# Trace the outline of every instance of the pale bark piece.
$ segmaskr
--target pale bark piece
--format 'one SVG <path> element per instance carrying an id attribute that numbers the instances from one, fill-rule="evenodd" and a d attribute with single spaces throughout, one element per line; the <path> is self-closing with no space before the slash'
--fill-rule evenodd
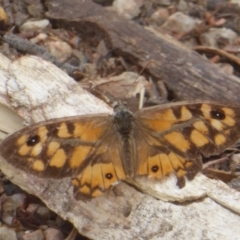
<path id="1" fill-rule="evenodd" d="M 7 105 L 8 99 L 7 101 L 6 97 L 7 92 L 6 85 L 7 80 L 11 78 L 11 77 L 8 71 L 8 68 L 11 62 L 8 58 L 1 54 L 0 55 L 0 74 L 1 78 L 0 85 L 0 103 Z"/>
<path id="2" fill-rule="evenodd" d="M 142 192 L 124 183 L 120 184 L 103 196 L 86 201 L 77 201 L 73 197 L 69 178 L 59 180 L 47 179 L 42 179 L 17 169 L 1 158 L 0 165 L 2 172 L 12 181 L 28 192 L 38 197 L 52 210 L 72 223 L 80 233 L 92 239 L 203 239 L 220 239 L 225 240 L 239 239 L 240 229 L 237 223 L 240 221 L 240 194 L 222 183 L 208 179 L 200 174 L 192 181 L 187 183 L 186 188 L 180 189 L 176 186 L 176 179 L 169 177 L 158 183 L 153 183 L 142 178 L 135 182 L 136 186 L 142 189 Z M 72 114 L 78 114 L 106 112 L 111 112 L 111 110 L 94 97 L 82 90 L 74 81 L 51 64 L 35 57 L 22 57 L 11 63 L 4 73 L 6 77 L 6 101 L 10 107 L 27 119 L 34 121 L 42 119 L 37 114 L 43 113 L 44 119 L 59 116 L 64 117 L 69 108 Z M 88 105 L 83 104 L 83 99 L 87 99 Z M 60 107 L 55 104 L 62 99 Z M 176 201 L 185 203 L 172 203 L 167 201 Z M 23 97 L 17 90 L 23 91 Z M 58 113 L 53 116 L 55 109 Z M 69 100 L 74 95 L 73 100 Z M 5 125 L 9 125 L 6 120 Z"/>
<path id="3" fill-rule="evenodd" d="M 3 139 L 7 132 L 8 133 L 12 133 L 22 128 L 23 126 L 23 119 L 14 112 L 10 105 L 8 96 L 7 87 L 7 83 L 12 77 L 9 72 L 9 67 L 11 63 L 11 62 L 8 58 L 1 54 L 0 55 L 0 74 L 1 78 L 0 85 L 0 111 L 1 115 L 0 120 L 0 139 Z"/>
<path id="4" fill-rule="evenodd" d="M 207 178 L 204 174 L 199 173 L 192 181 L 188 181 L 185 187 L 181 189 L 176 186 L 177 181 L 174 176 L 170 176 L 157 183 L 153 181 L 140 178 L 129 181 L 140 189 L 144 192 L 158 199 L 165 201 L 169 201 L 174 202 L 174 201 L 181 202 L 191 201 L 203 198 L 208 197 L 212 199 L 223 206 L 235 212 L 240 214 L 240 204 L 239 200 L 240 198 L 240 194 L 237 190 L 232 189 L 224 183 L 220 181 L 213 179 Z"/>
<path id="5" fill-rule="evenodd" d="M 49 119 L 66 116 L 82 115 L 88 113 L 101 113 L 106 112 L 111 113 L 112 111 L 108 106 L 108 105 L 102 102 L 81 88 L 79 84 L 55 66 L 37 57 L 24 56 L 14 61 L 8 66 L 9 78 L 4 77 L 5 84 L 8 105 L 20 115 L 30 122 L 37 122 Z"/>
<path id="6" fill-rule="evenodd" d="M 5 134 L 9 134 L 21 129 L 24 125 L 24 119 L 22 118 L 18 115 L 12 110 L 5 105 L 1 104 L 0 105 L 0 139 L 2 139 L 7 135 Z M 1 73 L 0 75 L 1 77 Z"/>

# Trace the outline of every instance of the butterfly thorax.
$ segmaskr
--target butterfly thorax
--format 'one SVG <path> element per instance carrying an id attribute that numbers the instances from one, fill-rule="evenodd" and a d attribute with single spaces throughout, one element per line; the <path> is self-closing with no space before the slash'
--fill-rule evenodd
<path id="1" fill-rule="evenodd" d="M 132 112 L 128 109 L 127 105 L 122 102 L 118 102 L 114 107 L 115 114 L 114 117 L 114 123 L 116 131 L 120 133 L 122 135 L 126 135 L 130 134 L 133 129 L 134 122 L 133 120 L 133 116 Z"/>
<path id="2" fill-rule="evenodd" d="M 117 112 L 114 117 L 114 122 L 116 129 L 121 135 L 125 135 L 130 133 L 133 127 L 132 124 L 133 123 L 132 120 L 133 117 L 131 113 L 128 111 L 120 110 L 122 111 Z"/>

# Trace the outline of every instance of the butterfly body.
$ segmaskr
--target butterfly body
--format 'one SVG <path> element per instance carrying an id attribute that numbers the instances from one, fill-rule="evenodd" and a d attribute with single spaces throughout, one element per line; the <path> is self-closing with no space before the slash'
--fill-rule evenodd
<path id="1" fill-rule="evenodd" d="M 10 163 L 28 173 L 32 173 L 41 177 L 54 178 L 71 177 L 74 190 L 74 197 L 79 198 L 86 198 L 97 197 L 110 189 L 121 180 L 137 177 L 148 177 L 154 181 L 159 181 L 171 174 L 176 175 L 178 186 L 183 187 L 185 183 L 185 178 L 192 179 L 201 169 L 202 164 L 201 160 L 202 156 L 209 156 L 220 152 L 233 143 L 240 137 L 240 125 L 237 121 L 240 117 L 240 106 L 228 106 L 216 103 L 202 101 L 193 103 L 183 102 L 164 105 L 143 109 L 133 113 L 122 104 L 117 107 L 114 115 L 101 114 L 80 116 L 56 119 L 38 123 L 17 132 L 5 139 L 0 146 L 1 155 Z"/>
<path id="2" fill-rule="evenodd" d="M 113 118 L 113 129 L 115 129 L 119 144 L 117 145 L 120 147 L 119 151 L 122 164 L 123 164 L 123 168 L 126 175 L 126 178 L 131 178 L 136 176 L 137 174 L 137 157 L 138 159 L 136 148 L 136 133 L 138 130 L 137 125 L 135 121 L 132 113 L 121 103 L 120 103 L 115 110 L 115 114 Z"/>

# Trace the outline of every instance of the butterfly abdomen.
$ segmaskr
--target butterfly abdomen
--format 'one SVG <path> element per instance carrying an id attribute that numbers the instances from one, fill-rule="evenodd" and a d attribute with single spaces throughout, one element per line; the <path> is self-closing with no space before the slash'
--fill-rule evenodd
<path id="1" fill-rule="evenodd" d="M 122 161 L 124 170 L 127 177 L 127 178 L 131 178 L 135 176 L 136 168 L 137 168 L 135 159 L 136 159 L 135 147 L 133 147 L 134 141 L 132 141 L 132 138 L 130 134 L 122 136 Z"/>

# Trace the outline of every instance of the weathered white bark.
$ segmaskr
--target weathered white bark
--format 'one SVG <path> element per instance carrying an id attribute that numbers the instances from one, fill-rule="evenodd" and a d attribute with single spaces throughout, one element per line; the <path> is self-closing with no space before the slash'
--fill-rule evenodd
<path id="1" fill-rule="evenodd" d="M 0 158 L 0 168 L 8 178 L 26 191 L 39 197 L 51 209 L 62 217 L 72 222 L 80 233 L 94 239 L 220 239 L 239 239 L 240 233 L 239 223 L 240 219 L 240 193 L 233 190 L 223 183 L 209 179 L 200 174 L 192 181 L 187 183 L 186 187 L 179 189 L 176 185 L 176 179 L 172 177 L 167 178 L 159 183 L 153 182 L 142 178 L 130 181 L 142 192 L 125 183 L 121 183 L 105 195 L 101 197 L 84 202 L 75 200 L 72 196 L 72 189 L 69 185 L 70 179 L 56 180 L 39 178 L 15 168 L 5 160 Z M 85 91 L 75 82 L 64 73 L 53 65 L 35 57 L 22 57 L 12 63 L 0 54 L 0 102 L 7 105 L 9 109 L 0 104 L 0 125 L 2 132 L 11 133 L 20 128 L 23 122 L 19 115 L 29 122 L 34 122 L 52 118 L 91 113 L 112 112 L 106 105 Z"/>

